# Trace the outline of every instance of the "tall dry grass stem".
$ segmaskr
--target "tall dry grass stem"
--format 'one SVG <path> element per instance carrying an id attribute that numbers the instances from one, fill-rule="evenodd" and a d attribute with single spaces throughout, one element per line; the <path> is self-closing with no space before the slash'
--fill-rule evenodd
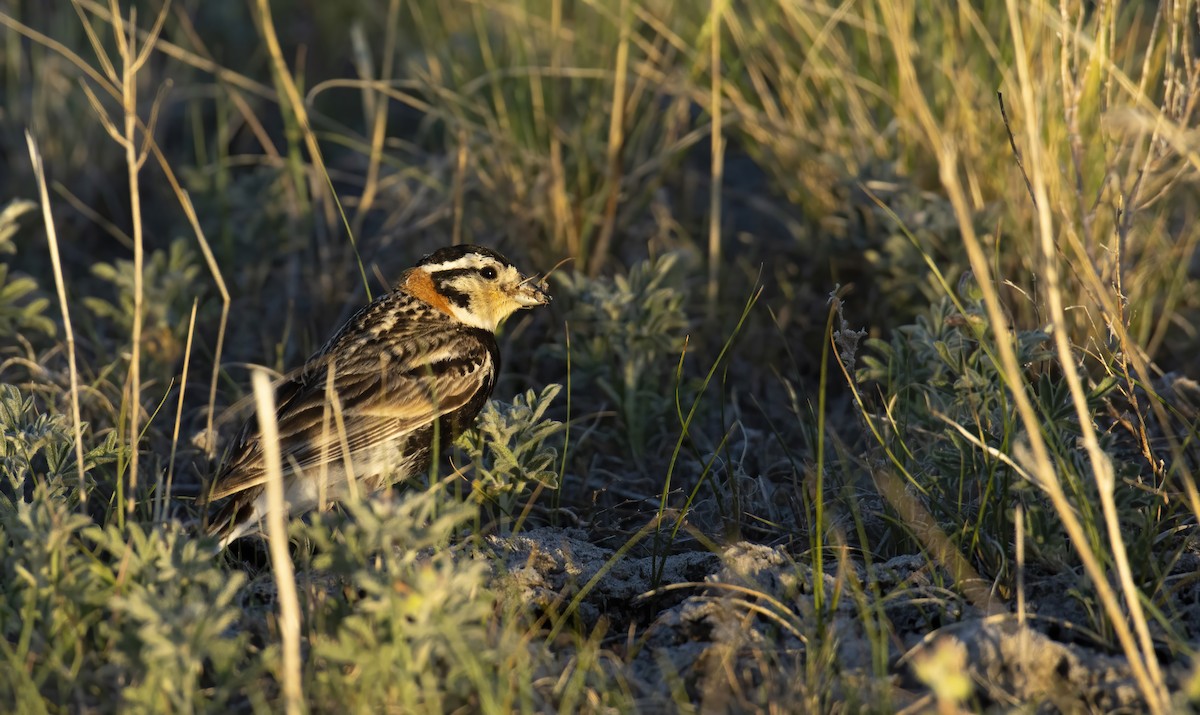
<path id="1" fill-rule="evenodd" d="M 279 623 L 282 652 L 282 683 L 287 715 L 298 715 L 304 710 L 301 684 L 300 611 L 296 587 L 294 569 L 288 547 L 287 523 L 287 506 L 285 501 L 280 448 L 274 393 L 268 373 L 256 369 L 251 378 L 267 474 L 266 488 L 267 502 L 266 524 L 269 550 L 279 599 Z"/>
<path id="2" fill-rule="evenodd" d="M 205 442 L 207 454 L 214 455 L 216 443 L 214 425 L 216 394 L 226 333 L 231 305 L 231 297 L 224 280 L 222 273 L 204 233 L 197 215 L 189 193 L 183 189 L 156 142 L 152 148 L 157 159 L 166 176 L 195 235 L 203 257 L 221 296 L 222 302 L 210 379 L 206 418 Z"/>
<path id="3" fill-rule="evenodd" d="M 617 48 L 606 154 L 606 183 L 607 195 L 602 223 L 587 268 L 590 275 L 596 276 L 608 256 L 615 228 L 617 207 L 622 179 L 621 150 L 624 144 L 624 131 L 628 73 L 631 17 L 629 12 L 631 0 L 620 0 L 618 16 L 619 28 L 619 39 Z"/>
<path id="4" fill-rule="evenodd" d="M 216 262 L 188 194 L 182 187 L 161 149 L 154 140 L 150 128 L 134 115 L 145 136 L 146 147 L 152 153 L 176 195 L 195 234 L 202 254 L 221 295 L 222 307 L 210 383 L 206 437 L 212 446 L 216 391 L 231 299 L 220 269 Z M 99 73 L 81 57 L 60 43 L 0 13 L 0 23 L 61 55 L 86 74 L 110 96 L 121 99 L 120 80 L 103 50 L 103 46 L 87 22 L 83 22 L 96 55 L 100 60 L 104 74 Z M 260 95 L 265 88 L 246 81 L 238 82 L 236 77 L 225 77 L 220 68 L 210 63 L 206 66 L 197 58 L 186 53 L 158 37 L 158 30 L 148 32 L 134 29 L 137 37 L 145 43 L 145 52 L 155 49 L 200 69 L 214 72 L 225 81 Z M 120 142 L 120 135 L 104 113 L 101 104 L 87 84 L 80 84 L 108 133 Z M 112 21 L 113 15 L 92 0 L 72 0 L 76 8 L 85 8 L 105 21 Z M 251 126 L 268 154 L 278 156 L 259 122 L 251 121 Z M 235 91 L 234 98 L 245 117 L 254 118 L 244 100 Z M 135 246 L 134 238 L 126 236 L 131 247 Z"/>
<path id="5" fill-rule="evenodd" d="M 1147 52 L 1139 81 L 1135 84 L 1113 60 L 1106 46 L 1092 41 L 1054 13 L 1043 13 L 1041 18 L 1063 37 L 1089 53 L 1089 61 L 1104 71 L 1106 91 L 1122 90 L 1138 110 L 1133 123 L 1144 133 L 1147 150 L 1130 188 L 1121 190 L 1118 200 L 1121 217 L 1117 229 L 1117 269 L 1110 285 L 1095 269 L 1078 272 L 1090 297 L 1101 307 L 1108 328 L 1119 345 L 1117 363 L 1128 385 L 1136 384 L 1148 394 L 1148 406 L 1160 424 L 1171 424 L 1165 404 L 1155 391 L 1156 375 L 1150 364 L 1150 358 L 1167 325 L 1177 323 L 1175 311 L 1163 310 L 1159 333 L 1143 345 L 1129 333 L 1124 296 L 1124 246 L 1134 218 L 1142 207 L 1139 191 L 1144 178 L 1149 174 L 1156 147 L 1175 152 L 1196 171 L 1200 171 L 1200 153 L 1192 143 L 1180 140 L 1188 131 L 1172 118 L 1172 112 L 1183 113 L 1173 105 L 1181 93 L 1200 80 L 1192 79 L 1186 85 L 1174 80 L 1167 80 L 1161 106 L 1156 106 L 1146 91 L 1149 63 L 1154 52 Z M 1171 457 L 1171 470 L 1178 472 L 1177 485 L 1182 487 L 1188 505 L 1193 514 L 1200 515 L 1200 496 L 1188 459 L 1184 458 L 1183 446 L 1173 430 L 1163 432 Z M 1179 25 L 1185 22 L 1188 11 L 1180 4 L 1170 21 L 1171 49 L 1167 56 L 1167 67 L 1173 65 L 1177 54 Z M 1075 231 L 1066 230 L 1066 242 L 1079 256 L 1087 255 Z M 1129 393 L 1139 424 L 1144 420 L 1136 390 Z M 1161 11 L 1156 17 L 1146 46 L 1150 47 L 1164 15 Z M 1147 443 L 1143 447 L 1149 462 L 1158 463 Z M 1110 20 L 1109 42 L 1114 40 L 1111 25 L 1116 19 Z M 1161 479 L 1167 475 L 1157 470 Z"/>
<path id="6" fill-rule="evenodd" d="M 189 320 L 189 325 L 184 353 L 184 359 L 179 386 L 177 409 L 172 434 L 172 438 L 165 489 L 162 482 L 160 470 L 156 492 L 157 496 L 155 514 L 155 520 L 161 522 L 165 520 L 166 514 L 166 507 L 173 489 L 176 456 L 180 433 L 185 391 L 187 386 L 198 304 L 198 299 L 194 299 Z"/>
<path id="7" fill-rule="evenodd" d="M 573 217 L 572 200 L 566 184 L 566 171 L 563 158 L 563 142 L 557 131 L 549 131 L 550 153 L 549 165 L 553 190 L 551 202 L 553 213 L 556 245 L 561 246 L 565 245 L 568 255 L 579 256 L 582 249 L 579 227 Z M 563 76 L 563 50 L 565 43 L 556 40 L 563 34 L 563 0 L 551 0 L 550 15 L 550 35 L 554 40 L 551 44 L 549 63 L 551 76 L 558 77 Z"/>
<path id="8" fill-rule="evenodd" d="M 74 333 L 66 293 L 57 236 L 48 194 L 42 158 L 35 140 L 30 132 L 26 131 L 25 136 L 38 188 L 44 224 L 46 231 L 56 288 L 63 320 L 67 349 L 72 416 L 79 487 L 79 494 L 81 505 L 87 501 L 81 414 L 79 402 L 79 383 Z"/>
<path id="9" fill-rule="evenodd" d="M 325 180 L 325 185 L 347 232 L 368 300 L 371 296 L 370 285 L 353 230 L 347 217 L 343 206 L 334 188 L 312 125 L 307 109 L 289 69 L 276 33 L 269 0 L 257 0 L 255 5 L 259 16 L 259 25 L 279 86 L 283 89 L 288 107 L 297 120 L 309 154 L 309 158 L 318 174 Z"/>
<path id="10" fill-rule="evenodd" d="M 1035 98 L 1035 78 L 1030 68 L 1021 10 L 1015 0 L 1006 0 L 1016 57 L 1017 81 L 1022 108 L 1025 113 L 1026 142 L 1037 217 L 1037 235 L 1042 254 L 1042 280 L 1053 326 L 1052 335 L 1065 381 L 1069 389 L 1098 492 L 1112 550 L 1112 561 L 1117 569 L 1126 607 L 1141 645 L 1140 657 L 1130 642 L 1121 641 L 1137 675 L 1144 668 L 1142 688 L 1152 711 L 1166 712 L 1169 700 L 1141 602 L 1141 596 L 1134 582 L 1119 522 L 1118 510 L 1114 500 L 1115 476 L 1111 460 L 1100 445 L 1070 340 L 1058 264 L 1057 234 L 1051 212 L 1046 167 L 1055 160 L 1045 146 L 1039 127 L 1039 104 Z M 1103 601 L 1109 617 L 1116 622 L 1124 622 L 1125 618 L 1113 596 Z M 1107 590 L 1105 575 L 1098 569 L 1091 577 Z M 1058 481 L 1057 474 L 1050 468 L 1040 472 L 1046 480 Z M 1075 543 L 1077 549 L 1086 549 L 1086 542 L 1082 539 Z M 1034 28 L 1041 29 L 1040 18 L 1034 18 Z M 1039 9 L 1032 9 L 1031 15 L 1039 15 Z"/>
<path id="11" fill-rule="evenodd" d="M 245 91 L 272 102 L 278 102 L 277 92 L 269 86 L 258 82 L 242 74 L 194 53 L 158 36 L 158 32 L 142 30 L 133 27 L 134 36 L 145 45 L 147 49 L 155 50 L 190 67 L 211 74 L 226 84 Z M 120 21 L 119 13 L 95 0 L 71 0 L 73 4 L 88 11 L 101 20 L 112 25 Z M 164 14 L 168 8 L 164 7 Z"/>
<path id="12" fill-rule="evenodd" d="M 364 117 L 370 124 L 370 152 L 367 157 L 367 169 L 362 192 L 356 212 L 351 235 L 359 235 L 366 216 L 373 204 L 379 188 L 379 174 L 387 130 L 388 102 L 369 85 L 365 85 L 363 96 Z M 393 74 L 393 64 L 396 53 L 396 37 L 399 20 L 400 0 L 389 0 L 387 14 L 384 26 L 384 39 L 381 56 L 382 61 L 378 77 L 378 83 L 385 84 L 391 81 Z M 355 54 L 358 59 L 356 63 L 360 77 L 367 80 L 375 79 L 370 55 L 360 25 L 356 23 L 353 27 L 354 48 L 359 49 Z"/>
<path id="13" fill-rule="evenodd" d="M 1015 508 L 1014 517 L 1015 562 L 1016 574 L 1016 613 L 1020 636 L 1019 651 L 1023 659 L 1029 658 L 1029 635 L 1026 629 L 1027 614 L 1026 609 L 1025 567 L 1026 563 L 1025 550 L 1025 530 L 1024 506 L 1018 503 Z"/>
<path id="14" fill-rule="evenodd" d="M 166 18 L 168 5 L 163 6 L 150 33 L 140 47 L 138 43 L 136 8 L 131 8 L 128 23 L 122 16 L 116 0 L 109 0 L 113 31 L 121 64 L 118 86 L 121 93 L 121 106 L 123 114 L 123 130 L 117 140 L 124 150 L 128 182 L 134 258 L 133 311 L 130 366 L 128 381 L 130 439 L 129 472 L 129 491 L 125 508 L 127 513 L 132 514 L 135 508 L 140 452 L 139 421 L 141 417 L 141 349 L 144 308 L 144 244 L 141 203 L 140 173 L 148 152 L 138 144 L 138 75 L 148 59 Z"/>
<path id="15" fill-rule="evenodd" d="M 1089 545 L 1082 527 L 1063 491 L 1053 462 L 1041 431 L 1041 422 L 1028 394 L 1025 376 L 1017 359 L 1008 318 L 1001 302 L 988 258 L 974 229 L 971 206 L 961 183 L 957 148 L 941 130 L 926 99 L 915 69 L 910 27 L 911 15 L 887 4 L 880 7 L 897 63 L 900 92 L 937 159 L 940 179 L 952 206 L 971 268 L 976 277 L 1001 361 L 1001 374 L 1009 388 L 1028 439 L 1028 446 L 1017 445 L 1015 455 L 1030 465 L 1029 471 L 1050 498 L 1094 586 L 1130 664 L 1136 682 L 1151 711 L 1157 713 L 1167 711 L 1161 679 L 1155 677 L 1145 663 L 1099 561 Z M 1028 162 L 1033 171 L 1034 194 L 1044 221 L 1039 221 L 1042 240 L 1053 242 L 1044 181 L 1039 153 Z M 1028 112 L 1029 137 L 1034 145 L 1039 145 L 1027 56 L 1022 42 L 1017 51 L 1021 90 L 1027 99 L 1023 103 Z M 1020 36 L 1020 15 L 1014 3 L 1009 1 L 1010 24 L 1015 35 Z M 1056 325 L 1065 326 L 1060 291 L 1053 317 Z M 1069 352 L 1059 354 L 1065 365 L 1073 365 L 1074 358 Z M 1059 337 L 1065 339 L 1067 331 L 1058 329 Z M 1058 285 L 1055 272 L 1054 286 Z"/>
<path id="16" fill-rule="evenodd" d="M 710 37 L 709 49 L 710 81 L 710 91 L 709 98 L 711 123 L 711 175 L 709 196 L 708 271 L 707 297 L 709 319 L 715 319 L 717 312 L 721 256 L 721 197 L 724 178 L 724 158 L 726 141 L 723 131 L 723 76 L 721 62 L 722 31 L 725 0 L 712 0 L 710 4 L 710 16 L 708 22 Z"/>

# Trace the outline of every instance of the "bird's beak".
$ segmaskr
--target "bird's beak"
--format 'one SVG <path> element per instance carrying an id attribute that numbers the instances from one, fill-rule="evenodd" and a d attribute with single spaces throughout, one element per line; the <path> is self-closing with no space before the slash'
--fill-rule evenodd
<path id="1" fill-rule="evenodd" d="M 532 278 L 525 278 L 517 288 L 513 297 L 521 306 L 527 308 L 547 304 L 551 301 L 551 297 L 547 291 L 548 289 L 544 281 L 535 282 Z"/>

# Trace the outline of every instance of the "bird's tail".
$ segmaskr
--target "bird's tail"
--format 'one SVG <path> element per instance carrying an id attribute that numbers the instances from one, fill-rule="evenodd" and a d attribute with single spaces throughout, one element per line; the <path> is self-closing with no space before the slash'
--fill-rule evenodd
<path id="1" fill-rule="evenodd" d="M 259 519 L 255 505 L 257 495 L 251 490 L 233 496 L 219 508 L 203 527 L 205 535 L 217 539 L 216 554 L 221 552 L 233 541 L 253 531 L 257 527 Z"/>

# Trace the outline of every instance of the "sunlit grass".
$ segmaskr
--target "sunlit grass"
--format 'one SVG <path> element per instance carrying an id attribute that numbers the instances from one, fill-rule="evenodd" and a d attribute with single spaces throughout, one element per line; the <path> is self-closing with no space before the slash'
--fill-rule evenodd
<path id="1" fill-rule="evenodd" d="M 1194 654 L 1193 624 L 1181 623 L 1177 561 L 1189 554 L 1200 501 L 1194 482 L 1196 405 L 1189 404 L 1200 300 L 1192 279 L 1200 230 L 1194 193 L 1200 162 L 1193 136 L 1200 99 L 1195 2 L 748 2 L 418 2 L 172 4 L 73 1 L 51 10 L 0 10 L 0 145 L 12 149 L 0 224 L 0 577 L 0 693 L 23 709 L 266 710 L 329 710 L 608 712 L 644 708 L 844 711 L 984 707 L 1003 699 L 985 688 L 966 688 L 957 646 L 930 642 L 907 651 L 889 610 L 917 602 L 941 623 L 960 617 L 1027 623 L 1025 591 L 1039 579 L 1072 576 L 1064 597 L 1098 641 L 1123 656 L 1145 710 L 1168 713 L 1191 697 L 1170 667 Z M 269 560 L 251 544 L 208 560 L 189 531 L 204 482 L 247 409 L 252 364 L 283 372 L 301 363 L 342 320 L 428 250 L 454 241 L 492 244 L 541 269 L 572 259 L 557 277 L 554 321 L 528 317 L 501 335 L 505 372 L 485 421 L 454 456 L 457 472 L 419 492 L 292 523 L 290 554 L 275 523 Z M 505 539 L 548 523 L 572 525 L 603 553 L 602 565 L 535 609 L 512 593 L 480 530 Z M 667 560 L 691 550 L 721 553 L 726 564 L 708 580 L 668 582 Z M 642 600 L 608 592 L 638 558 L 649 560 Z M 881 565 L 916 553 L 929 583 L 892 582 Z M 865 662 L 843 663 L 842 637 L 865 640 Z M 44 159 L 45 178 L 23 159 L 27 129 Z M 931 688 L 913 697 L 888 680 L 907 672 Z M 705 655 L 682 659 L 671 647 L 701 643 Z M 35 222 L 20 199 L 39 199 L 46 219 Z M 609 599 L 606 618 L 585 619 L 595 599 Z M 772 574 L 742 572 L 748 552 Z M 276 564 L 264 582 L 243 577 Z M 742 549 L 743 538 L 778 550 Z"/>

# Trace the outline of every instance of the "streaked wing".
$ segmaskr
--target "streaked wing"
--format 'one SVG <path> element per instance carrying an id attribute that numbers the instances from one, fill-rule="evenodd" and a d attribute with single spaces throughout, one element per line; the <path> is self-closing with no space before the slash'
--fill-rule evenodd
<path id="1" fill-rule="evenodd" d="M 416 331 L 404 341 L 393 341 L 386 350 L 373 343 L 356 349 L 343 345 L 310 362 L 303 373 L 281 384 L 277 391 L 277 411 L 285 472 L 295 465 L 305 471 L 341 461 L 347 451 L 352 457 L 366 448 L 396 440 L 467 404 L 485 384 L 490 386 L 493 358 L 488 346 L 468 331 L 447 331 L 445 324 L 433 324 L 425 331 Z M 266 477 L 261 446 L 257 437 L 257 421 L 252 418 L 239 440 L 239 446 L 208 497 L 211 501 L 264 484 Z M 341 426 L 329 399 L 330 382 L 336 384 Z"/>

